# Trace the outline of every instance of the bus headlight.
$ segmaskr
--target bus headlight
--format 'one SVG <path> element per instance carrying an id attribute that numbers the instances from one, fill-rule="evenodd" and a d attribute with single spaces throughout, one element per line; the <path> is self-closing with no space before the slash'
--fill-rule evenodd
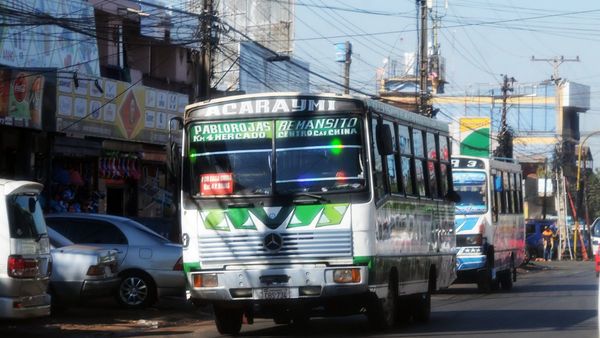
<path id="1" fill-rule="evenodd" d="M 359 268 L 348 268 L 344 269 L 337 269 L 333 271 L 333 276 L 334 282 L 339 283 L 359 283 L 361 280 L 361 273 Z"/>
<path id="2" fill-rule="evenodd" d="M 195 288 L 208 287 L 217 287 L 218 285 L 218 279 L 217 274 L 213 273 L 208 273 L 206 274 L 194 274 L 193 277 L 193 284 Z"/>

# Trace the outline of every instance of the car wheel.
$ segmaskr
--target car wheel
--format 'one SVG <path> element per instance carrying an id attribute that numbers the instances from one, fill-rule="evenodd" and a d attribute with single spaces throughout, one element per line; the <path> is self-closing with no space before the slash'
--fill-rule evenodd
<path id="1" fill-rule="evenodd" d="M 117 291 L 117 300 L 123 307 L 130 308 L 142 308 L 150 306 L 154 304 L 156 300 L 156 287 L 152 279 L 148 275 L 137 272 L 132 272 L 124 275 Z"/>

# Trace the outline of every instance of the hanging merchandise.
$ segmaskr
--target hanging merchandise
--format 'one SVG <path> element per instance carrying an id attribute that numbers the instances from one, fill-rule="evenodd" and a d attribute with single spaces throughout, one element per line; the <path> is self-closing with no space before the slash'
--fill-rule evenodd
<path id="1" fill-rule="evenodd" d="M 113 152 L 104 157 L 101 157 L 98 162 L 98 169 L 99 177 L 106 179 L 125 179 L 130 178 L 138 181 L 140 178 L 139 170 L 137 169 L 139 160 L 138 161 L 138 156 L 130 153 L 123 153 Z"/>

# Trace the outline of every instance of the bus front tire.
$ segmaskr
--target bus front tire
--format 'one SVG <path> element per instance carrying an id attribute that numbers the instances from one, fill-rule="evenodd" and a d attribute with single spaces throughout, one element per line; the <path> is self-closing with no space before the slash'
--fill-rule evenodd
<path id="1" fill-rule="evenodd" d="M 478 271 L 477 283 L 477 287 L 480 292 L 487 293 L 498 290 L 500 288 L 499 273 L 494 280 L 492 277 L 492 271 L 489 269 L 483 269 Z"/>
<path id="2" fill-rule="evenodd" d="M 237 335 L 241 329 L 243 312 L 242 309 L 225 308 L 215 305 L 214 308 L 215 323 L 218 331 L 220 334 Z"/>
<path id="3" fill-rule="evenodd" d="M 367 315 L 369 322 L 374 329 L 379 330 L 386 330 L 392 328 L 397 322 L 399 310 L 398 287 L 397 278 L 391 277 L 389 281 L 387 296 L 381 300 L 375 296 L 371 301 L 371 303 L 367 311 Z"/>

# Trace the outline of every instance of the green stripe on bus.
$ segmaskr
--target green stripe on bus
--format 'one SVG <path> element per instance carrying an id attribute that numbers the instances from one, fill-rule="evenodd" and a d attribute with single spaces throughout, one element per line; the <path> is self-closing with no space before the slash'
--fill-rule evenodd
<path id="1" fill-rule="evenodd" d="M 230 230 L 226 222 L 223 226 L 223 222 L 225 219 L 225 213 L 221 210 L 215 210 L 209 212 L 204 221 L 204 224 L 206 229 L 217 230 L 228 231 Z"/>
<path id="2" fill-rule="evenodd" d="M 227 210 L 227 215 L 232 224 L 235 229 L 256 230 L 256 227 L 250 216 L 249 210 L 245 208 L 236 208 Z"/>
<path id="3" fill-rule="evenodd" d="M 197 271 L 197 270 L 201 270 L 201 266 L 199 262 L 189 262 L 183 264 L 183 269 L 186 274 L 190 273 L 192 270 Z"/>
<path id="4" fill-rule="evenodd" d="M 315 218 L 321 211 L 324 207 L 320 205 L 305 205 L 303 206 L 297 206 L 294 211 L 294 213 L 288 225 L 288 228 L 307 226 L 311 224 Z"/>
<path id="5" fill-rule="evenodd" d="M 340 224 L 345 214 L 348 209 L 348 204 L 329 204 L 325 206 L 323 212 L 317 224 L 318 227 L 332 225 L 336 225 Z"/>
<path id="6" fill-rule="evenodd" d="M 353 264 L 358 265 L 367 265 L 369 269 L 372 269 L 374 265 L 374 259 L 376 259 L 372 256 L 355 256 L 353 259 Z"/>

